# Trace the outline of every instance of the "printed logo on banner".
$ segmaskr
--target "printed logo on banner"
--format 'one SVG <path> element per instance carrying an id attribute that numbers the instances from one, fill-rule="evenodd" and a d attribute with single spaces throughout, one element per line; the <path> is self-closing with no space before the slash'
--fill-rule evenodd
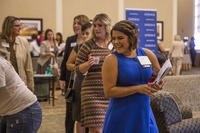
<path id="1" fill-rule="evenodd" d="M 157 55 L 158 48 L 157 45 L 157 25 L 156 27 L 157 19 L 157 14 L 156 10 L 151 10 L 131 9 L 126 9 L 126 20 L 129 20 L 135 23 L 138 27 L 139 34 L 139 38 L 138 43 L 139 47 L 142 47 L 147 48 L 151 50 Z"/>

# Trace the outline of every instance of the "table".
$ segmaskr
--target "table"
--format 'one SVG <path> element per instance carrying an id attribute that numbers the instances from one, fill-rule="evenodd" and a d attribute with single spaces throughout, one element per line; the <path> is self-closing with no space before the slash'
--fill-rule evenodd
<path id="1" fill-rule="evenodd" d="M 54 106 L 55 96 L 54 98 L 55 92 L 55 88 L 54 84 L 56 77 L 52 75 L 42 74 L 35 74 L 34 77 L 35 86 L 40 83 L 45 82 L 47 81 L 48 83 L 48 95 L 47 97 L 49 101 L 49 105 L 51 100 L 50 100 L 52 97 L 52 106 Z M 37 88 L 35 87 L 35 93 L 36 91 L 38 92 L 40 91 L 36 90 L 41 88 Z M 51 97 L 50 90 L 52 90 L 52 95 Z M 35 95 L 38 97 L 39 97 L 37 94 Z"/>
<path id="2" fill-rule="evenodd" d="M 190 54 L 184 54 L 183 59 L 182 66 L 182 70 L 188 71 L 189 70 L 190 70 L 192 65 L 191 61 Z"/>

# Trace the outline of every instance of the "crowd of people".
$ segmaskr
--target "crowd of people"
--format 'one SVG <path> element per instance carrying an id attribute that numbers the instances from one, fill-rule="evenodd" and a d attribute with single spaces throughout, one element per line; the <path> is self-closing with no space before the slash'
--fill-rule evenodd
<path id="1" fill-rule="evenodd" d="M 156 83 L 149 82 L 151 78 L 156 76 L 160 68 L 158 57 L 149 49 L 138 47 L 138 28 L 133 22 L 126 20 L 119 21 L 111 28 L 111 20 L 108 15 L 104 13 L 99 13 L 91 20 L 85 15 L 78 15 L 73 18 L 73 25 L 74 35 L 67 37 L 65 44 L 63 40 L 62 34 L 58 32 L 54 35 L 53 29 L 48 29 L 32 35 L 32 39 L 30 43 L 24 37 L 20 36 L 20 19 L 13 16 L 9 16 L 5 18 L 0 36 L 0 109 L 0 133 L 15 133 L 19 132 L 30 133 L 36 133 L 40 126 L 42 119 L 42 111 L 34 93 L 34 86 L 32 60 L 31 57 L 38 57 L 37 61 L 38 65 L 37 74 L 44 74 L 49 66 L 52 70 L 52 74 L 56 76 L 59 81 L 59 85 L 66 97 L 66 114 L 65 125 L 66 133 L 73 133 L 75 125 L 77 133 L 87 132 L 92 133 L 120 133 L 124 132 L 151 133 L 158 133 L 158 129 L 150 104 L 150 98 L 154 93 L 162 89 L 163 81 Z M 172 58 L 173 64 L 178 63 L 174 69 L 176 74 L 180 73 L 180 59 L 182 59 L 182 53 L 179 57 L 177 52 L 172 52 L 179 49 L 181 53 L 184 48 L 180 39 L 177 35 L 170 54 Z M 58 65 L 57 58 L 59 56 L 63 58 L 61 66 Z M 7 125 L 14 121 L 14 127 Z M 22 125 L 18 124 L 23 121 L 27 121 Z M 27 117 L 19 117 L 24 115 Z M 178 47 L 180 44 L 180 49 Z"/>

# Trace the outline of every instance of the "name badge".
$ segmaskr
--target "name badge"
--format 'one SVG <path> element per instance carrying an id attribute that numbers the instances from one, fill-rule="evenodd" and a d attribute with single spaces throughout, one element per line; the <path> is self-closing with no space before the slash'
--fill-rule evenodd
<path id="1" fill-rule="evenodd" d="M 50 51 L 53 52 L 54 52 L 54 48 L 50 48 Z"/>
<path id="2" fill-rule="evenodd" d="M 71 47 L 75 47 L 76 45 L 76 43 L 74 42 L 70 44 Z"/>
<path id="3" fill-rule="evenodd" d="M 146 68 L 151 66 L 151 63 L 148 57 L 146 56 L 139 56 L 137 57 L 141 65 Z"/>
<path id="4" fill-rule="evenodd" d="M 4 42 L 1 42 L 3 47 L 9 48 L 9 43 L 2 41 Z"/>

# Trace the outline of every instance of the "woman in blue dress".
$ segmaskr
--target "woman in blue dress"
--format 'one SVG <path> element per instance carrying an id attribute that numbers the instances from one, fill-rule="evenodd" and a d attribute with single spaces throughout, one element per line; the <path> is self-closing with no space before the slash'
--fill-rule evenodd
<path id="1" fill-rule="evenodd" d="M 122 20 L 114 25 L 111 31 L 112 43 L 114 45 L 115 51 L 114 53 L 106 57 L 103 66 L 102 71 L 104 91 L 106 97 L 110 98 L 109 106 L 106 114 L 104 124 L 103 133 L 158 133 L 158 129 L 156 123 L 150 104 L 150 96 L 153 96 L 153 93 L 161 89 L 163 83 L 162 81 L 157 84 L 152 83 L 148 83 L 154 73 L 157 73 L 160 68 L 158 61 L 156 57 L 153 52 L 147 49 L 143 48 L 137 48 L 138 33 L 137 26 L 131 22 L 126 20 Z"/>

